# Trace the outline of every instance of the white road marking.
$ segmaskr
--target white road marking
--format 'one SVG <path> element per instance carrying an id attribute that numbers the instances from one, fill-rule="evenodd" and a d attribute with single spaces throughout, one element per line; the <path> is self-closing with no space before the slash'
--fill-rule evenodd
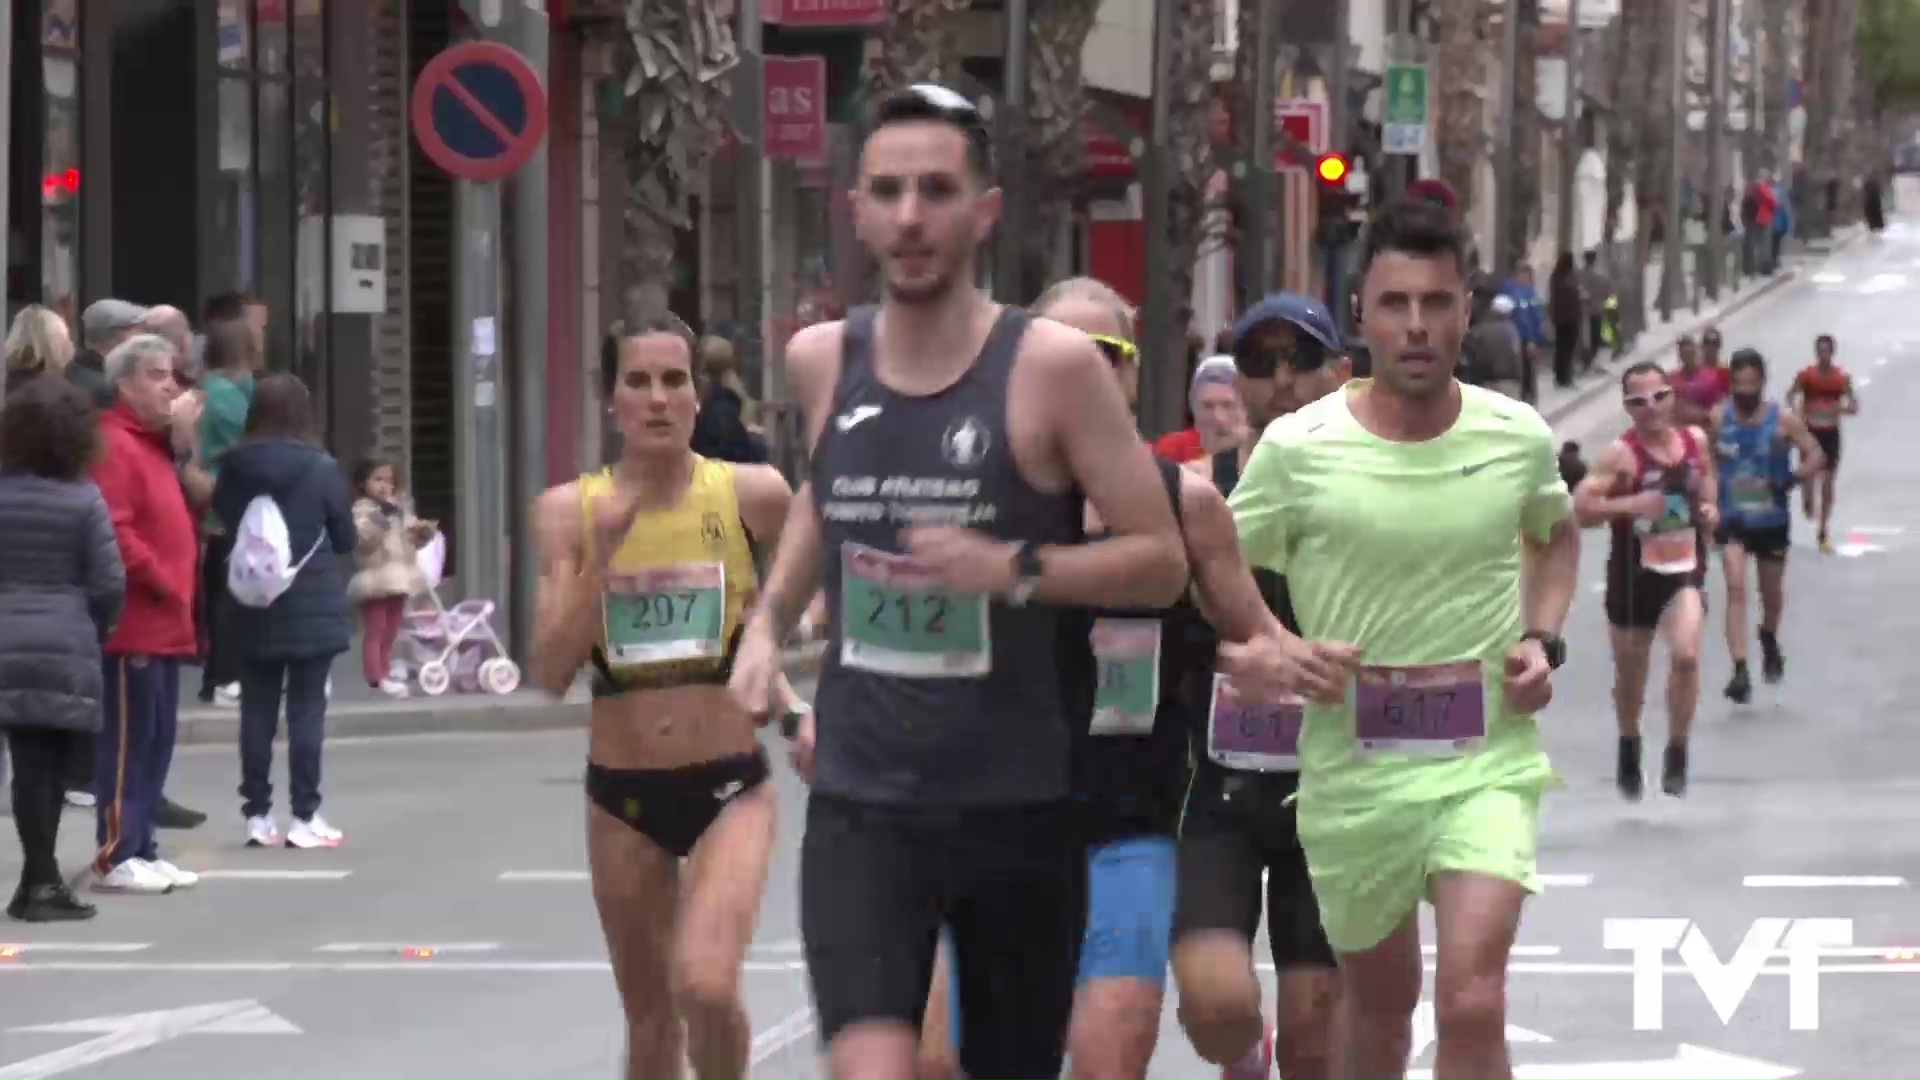
<path id="1" fill-rule="evenodd" d="M 803 942 L 794 940 L 766 943 L 755 943 L 750 947 L 750 951 L 766 953 L 777 953 L 796 954 L 803 951 Z"/>
<path id="2" fill-rule="evenodd" d="M 251 999 L 246 999 L 183 1008 L 17 1028 L 16 1031 L 43 1033 L 98 1033 L 95 1038 L 0 1068 L 0 1077 L 15 1080 L 38 1080 L 85 1068 L 103 1060 L 136 1052 L 192 1033 L 238 1035 L 299 1034 L 301 1029 Z"/>
<path id="3" fill-rule="evenodd" d="M 501 946 L 497 943 L 474 942 L 460 943 L 401 943 L 349 942 L 345 943 L 330 943 L 316 947 L 313 952 L 325 954 L 401 953 L 413 950 L 423 954 L 472 954 L 498 951 Z"/>
<path id="4" fill-rule="evenodd" d="M 8 957 L 28 953 L 63 953 L 118 954 L 140 952 L 152 947 L 150 943 L 100 942 L 0 942 L 0 957 Z"/>
<path id="5" fill-rule="evenodd" d="M 330 870 L 254 869 L 212 869 L 199 872 L 200 879 L 207 880 L 275 881 L 342 880 L 353 874 L 348 870 Z"/>
<path id="6" fill-rule="evenodd" d="M 1751 888 L 1898 888 L 1906 886 L 1905 878 L 1893 876 L 1811 876 L 1789 875 L 1748 875 L 1743 880 L 1743 886 Z"/>
<path id="7" fill-rule="evenodd" d="M 1904 534 L 1904 528 L 1897 526 L 1855 526 L 1847 530 L 1851 533 L 1867 536 L 1899 536 Z"/>
<path id="8" fill-rule="evenodd" d="M 1544 887 L 1585 887 L 1591 885 L 1594 876 L 1590 874 L 1537 874 L 1539 884 Z"/>
<path id="9" fill-rule="evenodd" d="M 1817 284 L 1841 284 L 1847 280 L 1845 275 L 1832 271 L 1820 271 L 1811 275 L 1809 280 Z"/>
<path id="10" fill-rule="evenodd" d="M 531 870 L 529 871 L 508 871 L 500 874 L 498 880 L 502 882 L 527 883 L 584 882 L 590 880 L 588 871 L 560 870 Z"/>
<path id="11" fill-rule="evenodd" d="M 199 974 L 318 973 L 346 974 L 419 973 L 460 974 L 603 974 L 612 971 L 606 960 L 451 960 L 433 963 L 399 960 L 292 961 L 288 960 L 164 961 L 49 960 L 0 961 L 0 981 L 10 974 L 53 973 L 80 974 L 184 973 Z M 1508 972 L 1515 975 L 1593 976 L 1632 976 L 1637 969 L 1632 963 L 1519 960 L 1508 965 Z M 1822 963 L 1820 973 L 1843 975 L 1920 975 L 1920 958 L 1873 961 Z M 807 970 L 804 961 L 746 961 L 741 969 L 752 974 L 791 974 Z M 1785 962 L 1763 968 L 1759 974 L 1785 977 L 1791 970 Z M 1662 968 L 1669 975 L 1687 975 L 1691 969 L 1673 963 Z M 1894 955 L 1899 949 L 1876 950 L 1872 955 Z M 1261 971 L 1273 971 L 1271 961 L 1257 965 Z M 1438 965 L 1427 960 L 1425 970 L 1434 971 Z"/>
<path id="12" fill-rule="evenodd" d="M 1861 387 L 1865 387 L 1871 384 L 1871 379 L 1867 377 L 1863 376 L 1855 381 L 1857 386 Z"/>
<path id="13" fill-rule="evenodd" d="M 752 1043 L 750 1064 L 759 1065 L 810 1034 L 816 1029 L 811 1009 L 802 1009 L 796 1011 L 771 1028 L 756 1034 Z"/>

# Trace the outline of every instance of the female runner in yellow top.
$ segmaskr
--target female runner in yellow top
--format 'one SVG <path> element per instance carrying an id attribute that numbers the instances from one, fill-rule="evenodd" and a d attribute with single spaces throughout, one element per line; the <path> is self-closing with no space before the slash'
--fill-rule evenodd
<path id="1" fill-rule="evenodd" d="M 533 510 L 540 563 L 532 676 L 543 689 L 562 695 L 585 665 L 592 665 L 593 697 L 586 787 L 588 852 L 593 891 L 628 1023 L 628 1077 L 681 1076 L 685 1059 L 700 1077 L 745 1076 L 752 1034 L 737 987 L 743 958 L 752 938 L 775 834 L 775 797 L 754 721 L 731 703 L 726 685 L 740 626 L 759 589 L 753 553 L 776 546 L 792 492 L 773 467 L 709 461 L 689 449 L 697 402 L 692 335 L 671 315 L 617 334 L 617 346 L 603 357 L 602 377 L 623 448 L 617 465 L 542 493 Z"/>

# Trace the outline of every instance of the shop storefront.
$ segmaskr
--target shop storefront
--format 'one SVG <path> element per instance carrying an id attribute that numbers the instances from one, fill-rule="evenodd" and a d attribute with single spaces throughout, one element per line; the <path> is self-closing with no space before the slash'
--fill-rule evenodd
<path id="1" fill-rule="evenodd" d="M 12 6 L 11 45 L 6 66 L 9 85 L 7 176 L 6 297 L 8 315 L 20 306 L 36 302 L 48 304 L 71 319 L 79 310 L 83 293 L 83 151 L 83 69 L 80 0 L 15 0 Z"/>

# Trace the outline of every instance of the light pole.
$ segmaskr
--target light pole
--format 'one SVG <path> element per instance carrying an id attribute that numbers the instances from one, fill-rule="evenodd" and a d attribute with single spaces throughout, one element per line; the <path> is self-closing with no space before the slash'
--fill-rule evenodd
<path id="1" fill-rule="evenodd" d="M 1679 305 L 1684 279 L 1682 262 L 1684 249 L 1683 187 L 1682 183 L 1684 138 L 1687 130 L 1686 104 L 1687 100 L 1686 68 L 1687 38 L 1689 27 L 1687 4 L 1682 2 L 1670 3 L 1669 52 L 1671 125 L 1669 135 L 1670 166 L 1665 204 L 1664 262 L 1661 307 L 1663 319 L 1670 321 Z"/>
<path id="2" fill-rule="evenodd" d="M 1726 174 L 1730 13 L 1729 0 L 1709 0 L 1708 69 L 1710 101 L 1707 113 L 1706 152 L 1706 223 L 1702 281 L 1707 298 L 1717 301 L 1724 269 L 1724 232 L 1722 224 L 1726 209 Z"/>
<path id="3" fill-rule="evenodd" d="M 1519 48 L 1520 0 L 1505 0 L 1503 8 L 1503 49 L 1500 109 L 1500 131 L 1497 148 L 1494 250 L 1491 260 L 1487 260 L 1497 280 L 1504 281 L 1511 276 L 1511 233 L 1509 208 L 1516 195 L 1517 148 L 1513 135 L 1517 125 L 1518 105 L 1517 67 Z"/>

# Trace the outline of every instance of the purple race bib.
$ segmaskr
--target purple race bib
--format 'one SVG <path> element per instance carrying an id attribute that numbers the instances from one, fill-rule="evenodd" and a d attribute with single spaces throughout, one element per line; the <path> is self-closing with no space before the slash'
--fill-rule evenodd
<path id="1" fill-rule="evenodd" d="M 1481 663 L 1475 660 L 1401 667 L 1361 666 L 1354 675 L 1355 736 L 1361 751 L 1449 756 L 1475 749 L 1486 736 L 1485 693 Z"/>
<path id="2" fill-rule="evenodd" d="M 1269 772 L 1290 772 L 1298 770 L 1298 742 L 1304 718 L 1304 702 L 1296 696 L 1271 704 L 1230 700 L 1223 692 L 1230 682 L 1225 674 L 1215 673 L 1210 699 L 1208 751 L 1211 759 L 1220 765 L 1237 770 Z"/>

